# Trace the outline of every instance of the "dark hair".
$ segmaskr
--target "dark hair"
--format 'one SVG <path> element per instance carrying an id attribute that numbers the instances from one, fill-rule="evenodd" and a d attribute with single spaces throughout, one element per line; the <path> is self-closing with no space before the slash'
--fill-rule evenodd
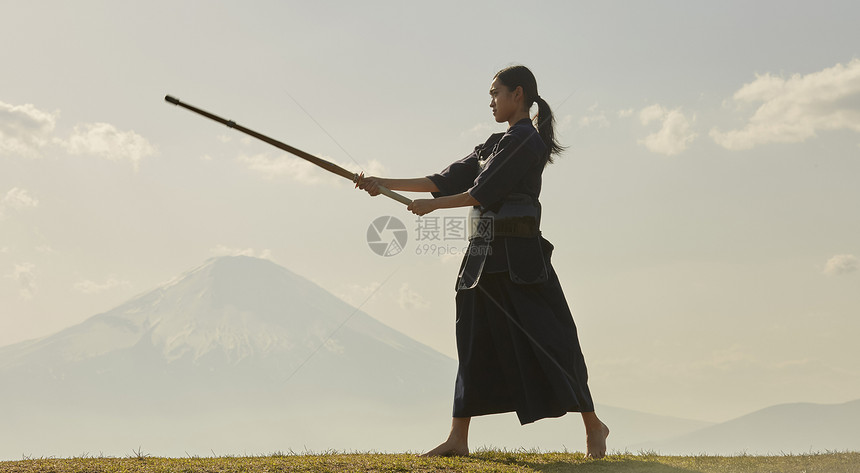
<path id="1" fill-rule="evenodd" d="M 561 153 L 565 148 L 555 138 L 555 119 L 548 103 L 538 95 L 536 80 L 532 72 L 526 67 L 522 65 L 514 65 L 501 70 L 494 76 L 510 90 L 514 90 L 518 86 L 522 87 L 524 94 L 524 104 L 528 110 L 536 102 L 539 110 L 534 118 L 536 128 L 548 151 L 545 160 L 549 163 L 553 162 L 552 156 Z"/>

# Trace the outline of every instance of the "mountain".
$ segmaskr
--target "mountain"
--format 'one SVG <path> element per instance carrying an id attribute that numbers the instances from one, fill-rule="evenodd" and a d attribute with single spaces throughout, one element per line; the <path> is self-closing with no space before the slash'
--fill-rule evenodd
<path id="1" fill-rule="evenodd" d="M 381 323 L 304 278 L 268 260 L 239 256 L 216 258 L 113 309 L 47 337 L 0 348 L 0 459 L 16 459 L 27 456 L 126 455 L 139 448 L 153 455 L 263 454 L 294 450 L 422 451 L 438 444 L 448 432 L 457 362 Z M 692 445 L 686 451 L 713 451 L 702 444 L 741 435 L 722 432 L 727 426 L 636 412 L 614 407 L 598 406 L 599 415 L 611 426 L 610 449 L 618 450 Z M 582 451 L 585 431 L 577 414 L 520 426 L 513 413 L 476 418 L 471 427 L 472 447 Z M 803 408 L 774 411 L 771 425 L 781 416 L 797 416 Z M 842 417 L 856 420 L 856 404 L 854 418 L 842 411 L 828 422 L 841 426 Z M 820 448 L 838 448 L 845 443 L 832 442 Z M 847 426 L 840 436 L 853 439 Z M 753 430 L 749 423 L 736 429 Z"/>
<path id="2" fill-rule="evenodd" d="M 667 440 L 640 444 L 641 448 L 668 454 L 701 453 L 729 455 L 743 453 L 758 454 L 806 453 L 811 452 L 860 450 L 860 400 L 839 404 L 794 403 L 772 406 L 726 422 Z"/>
<path id="3" fill-rule="evenodd" d="M 0 349 L 0 370 L 26 365 L 71 365 L 97 359 L 108 353 L 131 350 L 146 344 L 147 353 L 169 364 L 213 365 L 223 363 L 233 366 L 246 362 L 286 354 L 294 365 L 322 344 L 328 352 L 342 352 L 341 340 L 364 344 L 380 343 L 396 350 L 413 351 L 436 360 L 451 360 L 383 325 L 328 293 L 324 289 L 269 261 L 242 256 L 217 258 L 173 280 L 110 311 L 93 317 L 80 324 L 43 339 Z"/>
<path id="4" fill-rule="evenodd" d="M 249 449 L 255 453 L 343 445 L 367 449 L 386 444 L 398 449 L 421 447 L 407 444 L 398 432 L 414 422 L 438 419 L 446 423 L 457 362 L 382 324 L 305 279 L 269 261 L 239 256 L 216 258 L 170 282 L 110 310 L 46 338 L 0 348 L 0 458 L 20 458 L 20 454 L 71 455 L 85 451 L 121 453 L 140 444 L 173 455 L 196 451 Z"/>

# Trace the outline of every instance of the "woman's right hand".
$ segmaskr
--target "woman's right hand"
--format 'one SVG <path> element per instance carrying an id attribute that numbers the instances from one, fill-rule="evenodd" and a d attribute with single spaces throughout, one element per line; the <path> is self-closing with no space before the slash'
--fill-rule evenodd
<path id="1" fill-rule="evenodd" d="M 375 196 L 380 193 L 379 186 L 382 185 L 383 178 L 380 178 L 372 176 L 364 176 L 363 172 L 359 175 L 355 185 L 356 188 L 367 191 L 371 196 Z"/>

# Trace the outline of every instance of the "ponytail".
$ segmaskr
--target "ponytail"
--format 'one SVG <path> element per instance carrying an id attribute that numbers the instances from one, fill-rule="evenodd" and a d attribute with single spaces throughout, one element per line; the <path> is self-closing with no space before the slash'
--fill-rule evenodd
<path id="1" fill-rule="evenodd" d="M 520 65 L 505 68 L 498 72 L 494 78 L 498 78 L 501 82 L 511 90 L 522 87 L 524 94 L 524 104 L 528 110 L 535 102 L 538 106 L 538 111 L 533 120 L 539 135 L 547 148 L 544 164 L 553 162 L 553 157 L 566 149 L 555 139 L 555 120 L 549 104 L 538 95 L 536 79 L 533 74 L 527 67 Z"/>
<path id="2" fill-rule="evenodd" d="M 555 118 L 549 105 L 541 96 L 536 96 L 534 101 L 538 107 L 538 112 L 534 119 L 537 130 L 548 151 L 546 159 L 546 163 L 554 163 L 553 156 L 559 154 L 566 149 L 555 139 Z"/>

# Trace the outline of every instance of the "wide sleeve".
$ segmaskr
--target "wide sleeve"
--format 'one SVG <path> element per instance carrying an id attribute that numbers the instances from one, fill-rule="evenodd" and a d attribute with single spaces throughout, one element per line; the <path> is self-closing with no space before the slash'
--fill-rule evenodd
<path id="1" fill-rule="evenodd" d="M 431 194 L 435 197 L 439 197 L 459 194 L 467 191 L 473 184 L 479 172 L 479 168 L 478 159 L 483 145 L 478 145 L 471 154 L 453 163 L 439 173 L 427 176 L 436 186 L 440 190 Z"/>
<path id="2" fill-rule="evenodd" d="M 505 135 L 499 142 L 496 152 L 487 160 L 483 168 L 476 178 L 473 185 L 466 191 L 485 208 L 492 208 L 514 189 L 517 184 L 523 179 L 534 166 L 539 166 L 542 162 L 540 153 L 532 146 L 516 134 L 511 133 Z M 534 138 L 528 136 L 527 140 Z"/>

